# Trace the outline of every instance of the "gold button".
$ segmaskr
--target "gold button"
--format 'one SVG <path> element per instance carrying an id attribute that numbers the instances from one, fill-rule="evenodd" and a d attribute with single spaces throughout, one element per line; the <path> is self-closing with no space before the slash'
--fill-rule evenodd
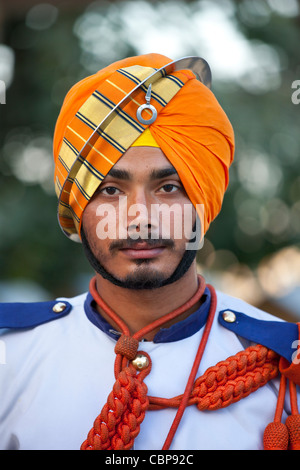
<path id="1" fill-rule="evenodd" d="M 144 355 L 139 353 L 132 361 L 133 366 L 138 370 L 142 370 L 149 366 L 149 360 L 147 356 Z"/>
<path id="2" fill-rule="evenodd" d="M 52 309 L 54 313 L 60 313 L 64 311 L 66 307 L 66 304 L 62 302 L 59 302 L 55 304 Z"/>
<path id="3" fill-rule="evenodd" d="M 229 322 L 227 323 L 232 323 L 236 321 L 236 317 L 235 313 L 229 310 L 228 310 L 224 312 L 223 313 L 223 317 L 224 321 Z"/>

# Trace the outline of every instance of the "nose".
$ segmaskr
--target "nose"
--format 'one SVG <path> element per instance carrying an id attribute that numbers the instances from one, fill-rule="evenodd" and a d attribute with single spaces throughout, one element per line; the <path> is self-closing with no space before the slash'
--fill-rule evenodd
<path id="1" fill-rule="evenodd" d="M 156 224 L 154 224 L 151 218 L 151 204 L 155 201 L 153 201 L 150 193 L 143 188 L 138 188 L 133 192 L 128 199 L 127 226 L 128 237 L 129 236 L 133 238 L 150 238 L 150 235 L 153 236 L 153 233 L 157 228 Z"/>

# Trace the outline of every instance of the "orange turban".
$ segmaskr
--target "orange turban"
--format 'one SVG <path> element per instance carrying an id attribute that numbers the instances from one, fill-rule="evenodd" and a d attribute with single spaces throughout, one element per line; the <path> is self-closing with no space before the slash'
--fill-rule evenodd
<path id="1" fill-rule="evenodd" d="M 74 239 L 79 239 L 83 211 L 104 177 L 118 160 L 142 133 L 148 127 L 158 145 L 177 171 L 189 198 L 195 207 L 199 205 L 204 205 L 203 231 L 206 232 L 210 224 L 220 211 L 225 191 L 228 184 L 228 172 L 234 156 L 234 135 L 230 122 L 210 89 L 198 80 L 190 69 L 162 71 L 152 84 L 151 104 L 156 108 L 158 115 L 155 121 L 149 126 L 140 122 L 137 118 L 137 110 L 145 101 L 145 95 L 148 88 L 147 79 L 158 70 L 172 61 L 157 53 L 122 59 L 74 85 L 67 94 L 57 121 L 54 135 L 55 187 L 59 201 L 58 216 L 60 225 L 65 234 Z"/>

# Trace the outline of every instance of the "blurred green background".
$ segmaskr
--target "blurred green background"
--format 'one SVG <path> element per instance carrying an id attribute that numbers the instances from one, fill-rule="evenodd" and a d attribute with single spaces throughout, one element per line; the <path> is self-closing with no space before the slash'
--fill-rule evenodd
<path id="1" fill-rule="evenodd" d="M 154 52 L 162 53 L 174 59 L 187 55 L 200 55 L 210 63 L 213 76 L 213 90 L 229 117 L 235 130 L 237 144 L 235 162 L 230 171 L 230 183 L 221 213 L 211 227 L 198 257 L 199 270 L 219 288 L 278 315 L 299 319 L 300 247 L 300 105 L 291 101 L 296 80 L 300 80 L 300 10 L 297 0 L 145 1 L 66 1 L 2 0 L 0 4 L 0 79 L 6 83 L 5 103 L 0 104 L 0 301 L 41 300 L 55 297 L 77 295 L 87 288 L 92 271 L 84 257 L 80 245 L 70 241 L 60 231 L 57 221 L 57 204 L 53 185 L 52 137 L 56 119 L 65 94 L 74 83 L 110 63 L 126 56 Z"/>

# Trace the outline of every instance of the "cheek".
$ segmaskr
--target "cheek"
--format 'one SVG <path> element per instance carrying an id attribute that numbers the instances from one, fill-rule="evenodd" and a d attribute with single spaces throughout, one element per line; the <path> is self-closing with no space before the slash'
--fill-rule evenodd
<path id="1" fill-rule="evenodd" d="M 185 204 L 174 204 L 163 208 L 159 208 L 156 212 L 154 211 L 153 221 L 159 224 L 161 231 L 162 235 L 165 237 L 169 236 L 175 240 L 183 240 L 189 239 L 196 219 L 196 213 L 194 207 L 189 203 Z"/>
<path id="2" fill-rule="evenodd" d="M 91 231 L 90 237 L 99 239 L 100 240 L 106 240 L 111 241 L 119 239 L 127 239 L 127 229 L 129 220 L 128 213 L 127 198 L 121 198 L 115 203 L 98 202 L 94 201 L 87 207 L 84 213 L 83 223 L 87 230 Z"/>
<path id="3" fill-rule="evenodd" d="M 93 206 L 95 206 L 91 201 L 88 206 L 85 209 L 82 216 L 82 224 L 85 231 L 89 233 L 93 232 L 97 221 L 96 220 L 96 207 Z"/>
<path id="4" fill-rule="evenodd" d="M 98 204 L 94 212 L 94 228 L 97 238 L 101 240 L 108 240 L 113 241 L 119 238 L 119 217 L 118 210 L 111 204 Z"/>

